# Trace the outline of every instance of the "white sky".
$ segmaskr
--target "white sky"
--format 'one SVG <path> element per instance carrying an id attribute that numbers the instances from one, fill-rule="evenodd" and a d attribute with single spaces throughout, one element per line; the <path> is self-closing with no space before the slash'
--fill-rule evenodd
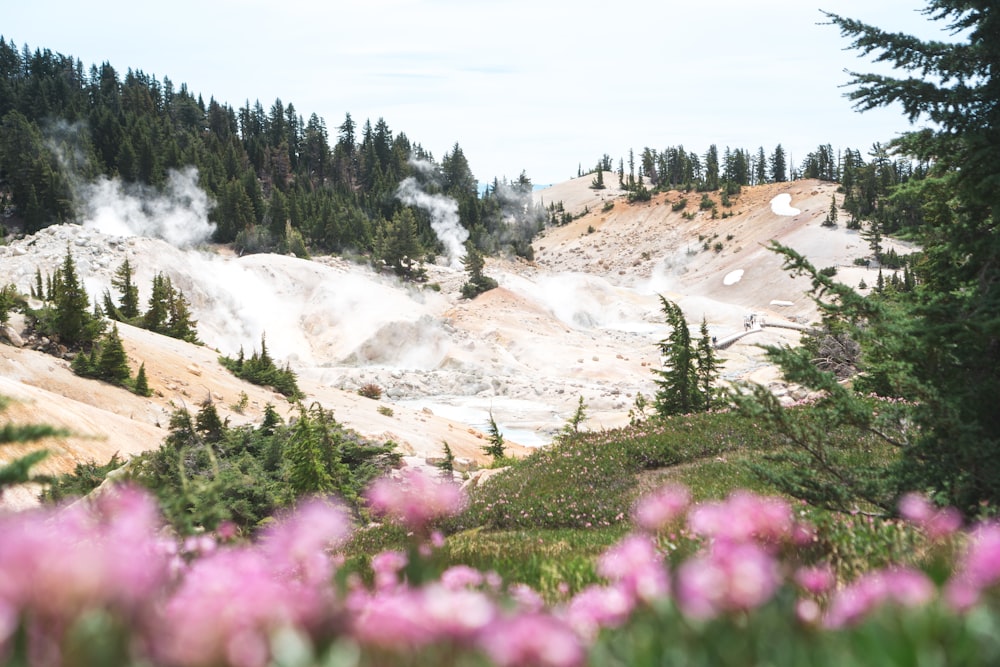
<path id="1" fill-rule="evenodd" d="M 395 135 L 401 132 L 440 159 L 458 142 L 479 182 L 527 173 L 535 184 L 559 183 L 594 165 L 603 154 L 628 160 L 628 151 L 679 145 L 702 154 L 710 144 L 770 152 L 780 142 L 795 162 L 819 144 L 866 149 L 910 128 L 898 109 L 856 113 L 844 95 L 848 69 L 871 71 L 870 62 L 851 52 L 835 27 L 821 24 L 820 8 L 894 30 L 947 40 L 949 36 L 921 15 L 922 0 L 716 0 L 712 2 L 663 0 L 509 0 L 503 3 L 474 0 L 179 0 L 152 3 L 118 0 L 5 2 L 0 32 L 7 40 L 80 58 L 85 68 L 108 61 L 123 75 L 130 68 L 187 85 L 190 91 L 238 107 L 259 100 L 267 110 L 278 97 L 306 119 L 314 112 L 325 120 L 333 142 L 346 112 L 359 124 L 384 118 Z"/>

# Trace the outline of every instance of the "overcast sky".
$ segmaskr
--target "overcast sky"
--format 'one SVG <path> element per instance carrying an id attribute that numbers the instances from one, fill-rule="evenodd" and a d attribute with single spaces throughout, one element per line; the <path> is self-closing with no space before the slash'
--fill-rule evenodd
<path id="1" fill-rule="evenodd" d="M 819 144 L 865 149 L 910 128 L 898 109 L 858 114 L 845 97 L 846 69 L 871 70 L 870 62 L 851 52 L 835 27 L 824 24 L 820 8 L 890 29 L 943 39 L 949 36 L 918 12 L 926 4 L 920 0 L 720 0 L 709 2 L 662 0 L 512 0 L 486 3 L 475 0 L 174 0 L 170 2 L 32 0 L 5 3 L 0 32 L 7 40 L 80 58 L 86 68 L 108 61 L 123 75 L 128 67 L 187 86 L 193 92 L 238 108 L 259 99 L 267 110 L 278 97 L 307 120 L 313 112 L 325 120 L 333 142 L 347 112 L 360 125 L 383 117 L 395 135 L 402 132 L 439 160 L 458 142 L 478 180 L 514 179 L 524 170 L 535 184 L 559 183 L 594 165 L 605 152 L 617 163 L 630 151 L 679 145 L 702 154 L 712 144 L 769 152 L 780 142 L 795 162 Z"/>

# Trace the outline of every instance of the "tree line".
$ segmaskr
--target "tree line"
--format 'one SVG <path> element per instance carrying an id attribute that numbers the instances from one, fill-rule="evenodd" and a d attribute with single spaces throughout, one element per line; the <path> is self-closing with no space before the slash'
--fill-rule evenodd
<path id="1" fill-rule="evenodd" d="M 267 108 L 258 101 L 237 107 L 190 92 L 186 86 L 130 69 L 123 75 L 108 62 L 85 69 L 80 60 L 44 49 L 18 48 L 0 35 L 0 205 L 28 234 L 52 224 L 76 220 L 80 204 L 74 184 L 102 176 L 155 187 L 164 186 L 171 171 L 196 166 L 199 185 L 217 202 L 210 214 L 217 242 L 235 244 L 241 251 L 293 251 L 298 240 L 320 252 L 365 254 L 392 265 L 398 265 L 392 236 L 401 225 L 391 223 L 406 209 L 413 217 L 413 256 L 421 259 L 442 252 L 428 212 L 401 203 L 396 194 L 402 180 L 418 176 L 425 191 L 455 199 L 461 223 L 478 249 L 530 254 L 530 241 L 544 222 L 544 213 L 533 209 L 531 180 L 523 173 L 513 181 L 495 179 L 481 188 L 457 142 L 440 160 L 401 132 L 395 134 L 383 118 L 358 124 L 348 112 L 332 137 L 324 120 L 314 113 L 305 120 L 292 104 L 277 99 Z"/>

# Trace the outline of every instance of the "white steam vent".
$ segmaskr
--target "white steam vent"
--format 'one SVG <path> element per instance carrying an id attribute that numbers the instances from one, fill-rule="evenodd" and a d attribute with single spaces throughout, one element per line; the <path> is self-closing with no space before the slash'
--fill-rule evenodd
<path id="1" fill-rule="evenodd" d="M 83 202 L 83 227 L 106 234 L 121 237 L 145 237 L 161 239 L 178 248 L 188 248 L 208 241 L 215 230 L 215 225 L 207 220 L 211 205 L 208 194 L 198 186 L 198 172 L 193 166 L 180 171 L 170 171 L 166 185 L 161 191 L 145 186 L 125 185 L 118 179 L 111 180 L 103 178 L 82 187 L 79 193 Z"/>

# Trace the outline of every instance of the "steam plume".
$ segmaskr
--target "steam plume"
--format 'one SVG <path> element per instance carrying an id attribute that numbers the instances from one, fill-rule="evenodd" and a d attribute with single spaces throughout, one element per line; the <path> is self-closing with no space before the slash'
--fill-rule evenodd
<path id="1" fill-rule="evenodd" d="M 420 208 L 428 212 L 431 218 L 431 227 L 444 246 L 450 265 L 454 268 L 460 268 L 460 262 L 465 253 L 464 245 L 470 234 L 460 223 L 458 212 L 458 203 L 452 198 L 442 195 L 424 193 L 415 177 L 408 177 L 399 184 L 396 195 L 404 204 Z"/>
<path id="2" fill-rule="evenodd" d="M 126 186 L 118 179 L 111 180 L 104 178 L 82 187 L 80 193 L 84 208 L 84 226 L 109 235 L 159 238 L 179 248 L 186 248 L 208 241 L 216 227 L 207 219 L 211 204 L 207 193 L 197 185 L 198 174 L 194 167 L 188 167 L 180 171 L 170 171 L 166 186 L 162 191 L 143 186 Z"/>

